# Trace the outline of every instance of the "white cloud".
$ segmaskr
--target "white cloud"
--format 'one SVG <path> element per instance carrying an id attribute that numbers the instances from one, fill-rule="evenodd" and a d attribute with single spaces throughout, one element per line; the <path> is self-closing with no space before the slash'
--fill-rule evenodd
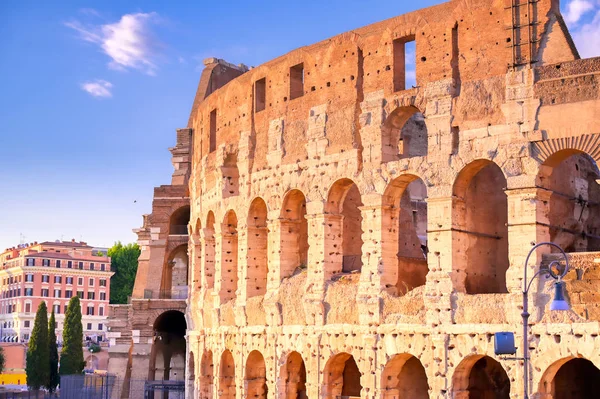
<path id="1" fill-rule="evenodd" d="M 573 0 L 567 4 L 566 9 L 564 16 L 565 21 L 569 24 L 573 25 L 577 23 L 581 18 L 585 14 L 590 11 L 594 9 L 594 5 L 591 1 L 587 0 Z"/>
<path id="2" fill-rule="evenodd" d="M 111 90 L 113 86 L 110 82 L 104 80 L 96 79 L 96 80 L 83 83 L 81 86 L 82 89 L 87 92 L 91 95 L 95 97 L 108 98 L 112 97 L 112 93 Z"/>
<path id="3" fill-rule="evenodd" d="M 75 30 L 80 34 L 81 39 L 98 45 L 111 59 L 108 65 L 112 69 L 120 70 L 137 69 L 149 75 L 155 75 L 158 68 L 153 59 L 156 55 L 156 44 L 150 27 L 157 19 L 157 13 L 124 14 L 118 22 L 96 26 L 85 26 L 78 21 L 68 22 L 66 26 Z"/>
<path id="4" fill-rule="evenodd" d="M 595 14 L 592 20 L 580 26 L 576 31 L 572 32 L 572 35 L 581 57 L 586 58 L 600 56 L 600 9 L 598 9 Z"/>

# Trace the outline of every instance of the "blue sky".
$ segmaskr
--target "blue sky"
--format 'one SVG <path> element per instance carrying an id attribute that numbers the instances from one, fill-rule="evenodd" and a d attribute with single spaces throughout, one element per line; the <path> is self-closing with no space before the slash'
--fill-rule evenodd
<path id="1" fill-rule="evenodd" d="M 98 246 L 109 246 L 116 241 L 133 242 L 136 237 L 130 230 L 141 226 L 141 214 L 150 213 L 153 187 L 169 183 L 172 170 L 168 148 L 174 145 L 175 129 L 186 125 L 204 59 L 213 56 L 235 63 L 258 65 L 298 47 L 316 42 L 345 31 L 441 2 L 432 0 L 411 1 L 309 0 L 298 2 L 277 1 L 189 2 L 157 1 L 64 1 L 58 2 L 5 0 L 0 3 L 0 133 L 0 180 L 3 186 L 0 196 L 0 250 L 24 242 L 76 238 Z M 600 54 L 600 0 L 572 0 L 561 5 L 583 57 Z"/>

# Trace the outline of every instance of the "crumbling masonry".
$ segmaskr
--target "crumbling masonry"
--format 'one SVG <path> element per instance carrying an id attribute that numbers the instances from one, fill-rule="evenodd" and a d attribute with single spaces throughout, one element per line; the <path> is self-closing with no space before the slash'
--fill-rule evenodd
<path id="1" fill-rule="evenodd" d="M 600 398 L 600 218 L 600 58 L 580 59 L 559 11 L 558 0 L 456 0 L 367 26 L 297 50 L 250 70 L 215 59 L 207 59 L 187 128 L 177 130 L 177 145 L 172 149 L 175 171 L 171 185 L 155 188 L 153 208 L 138 233 L 142 254 L 131 304 L 112 309 L 110 370 L 125 378 L 186 380 L 186 397 L 207 399 L 260 398 L 520 398 L 523 392 L 522 363 L 494 356 L 493 332 L 512 331 L 520 338 L 522 278 L 525 258 L 533 243 L 551 240 L 567 250 L 575 269 L 567 275 L 567 294 L 572 312 L 549 312 L 552 284 L 544 279 L 534 280 L 532 292 L 530 394 L 535 398 Z M 542 247 L 529 265 L 529 276 L 557 255 Z M 409 83 L 408 59 L 414 59 L 417 83 Z M 406 50 L 414 42 L 416 54 Z"/>

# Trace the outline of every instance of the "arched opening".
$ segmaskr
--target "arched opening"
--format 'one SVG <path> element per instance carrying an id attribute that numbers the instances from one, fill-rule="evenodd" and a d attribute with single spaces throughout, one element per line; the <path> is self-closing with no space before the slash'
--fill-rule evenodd
<path id="1" fill-rule="evenodd" d="M 506 372 L 499 362 L 490 357 L 482 355 L 474 355 L 466 358 L 458 365 L 453 377 L 453 399 L 485 399 L 489 398 L 498 399 L 510 399 L 510 381 Z"/>
<path id="2" fill-rule="evenodd" d="M 213 212 L 209 211 L 207 218 L 206 227 L 204 234 L 204 276 L 205 280 L 203 283 L 207 289 L 214 289 L 215 261 L 215 217 Z"/>
<path id="3" fill-rule="evenodd" d="M 463 168 L 456 179 L 453 189 L 453 259 L 456 288 L 470 294 L 497 293 L 506 293 L 506 272 L 509 266 L 508 251 L 508 208 L 507 197 L 505 193 L 506 179 L 500 168 L 493 162 L 486 160 L 476 160 Z"/>
<path id="4" fill-rule="evenodd" d="M 382 128 L 382 158 L 383 162 L 387 162 L 410 157 L 427 155 L 428 143 L 428 134 L 424 116 L 415 106 L 403 106 L 396 109 L 388 115 Z"/>
<path id="5" fill-rule="evenodd" d="M 251 203 L 247 223 L 247 243 L 248 247 L 247 252 L 247 274 L 246 278 L 247 298 L 265 294 L 266 292 L 268 269 L 268 239 L 267 216 L 267 207 L 265 202 L 261 198 L 257 198 Z"/>
<path id="6" fill-rule="evenodd" d="M 246 363 L 244 384 L 247 398 L 266 399 L 268 390 L 266 382 L 266 368 L 264 358 L 260 352 L 254 350 L 249 355 Z"/>
<path id="7" fill-rule="evenodd" d="M 298 190 L 291 190 L 285 196 L 281 213 L 280 226 L 281 237 L 279 254 L 280 258 L 280 268 L 281 278 L 290 277 L 297 268 L 306 268 L 308 261 L 308 222 L 306 218 L 306 200 L 304 194 Z"/>
<path id="8" fill-rule="evenodd" d="M 154 334 L 151 356 L 149 379 L 154 380 L 172 380 L 185 381 L 185 364 L 186 344 L 185 337 L 187 326 L 184 315 L 181 311 L 171 310 L 163 313 L 156 319 L 153 326 Z"/>
<path id="9" fill-rule="evenodd" d="M 342 250 L 341 264 L 336 266 L 332 273 L 361 271 L 362 265 L 362 248 L 363 244 L 362 235 L 362 217 L 360 207 L 363 206 L 360 193 L 355 183 L 349 179 L 341 179 L 334 183 L 329 193 L 326 210 L 329 214 L 334 216 L 331 220 L 331 230 L 329 234 L 333 243 L 333 247 Z"/>
<path id="10" fill-rule="evenodd" d="M 341 353 L 332 357 L 325 366 L 324 373 L 324 385 L 323 390 L 325 394 L 324 397 L 327 399 L 347 398 L 351 397 L 360 398 L 362 387 L 360 380 L 361 374 L 353 356 L 347 353 Z"/>
<path id="11" fill-rule="evenodd" d="M 160 294 L 160 298 L 165 299 L 186 299 L 188 291 L 188 262 L 187 243 L 174 249 L 168 258 L 166 266 L 163 273 L 163 281 Z"/>
<path id="12" fill-rule="evenodd" d="M 600 186 L 599 182 L 600 172 L 596 163 L 588 154 L 575 150 L 562 150 L 549 157 L 541 168 L 538 177 L 537 185 L 545 191 L 541 194 L 547 196 L 547 225 L 549 240 L 558 244 L 568 252 L 585 252 L 600 251 Z"/>
<path id="13" fill-rule="evenodd" d="M 190 205 L 186 205 L 176 210 L 170 217 L 169 230 L 169 235 L 187 235 L 188 231 L 187 226 L 190 220 Z"/>
<path id="14" fill-rule="evenodd" d="M 382 279 L 388 289 L 399 294 L 404 294 L 413 289 L 425 284 L 428 271 L 427 260 L 427 190 L 423 180 L 413 175 L 403 175 L 393 180 L 386 189 L 383 202 L 382 229 L 382 236 L 383 274 Z"/>
<path id="15" fill-rule="evenodd" d="M 88 370 L 97 370 L 99 367 L 99 360 L 96 356 L 92 355 L 91 355 L 87 357 L 85 363 L 86 361 L 85 369 Z"/>
<path id="16" fill-rule="evenodd" d="M 237 288 L 238 280 L 238 245 L 237 218 L 234 211 L 229 210 L 225 216 L 222 227 L 221 262 L 221 287 L 220 292 L 221 304 L 234 299 Z"/>
<path id="17" fill-rule="evenodd" d="M 410 399 L 429 399 L 429 387 L 425 370 L 419 359 L 407 353 L 395 355 L 389 360 L 384 369 L 381 377 L 382 399 L 412 398 Z"/>
<path id="18" fill-rule="evenodd" d="M 187 385 L 187 389 L 186 387 L 187 392 L 189 392 L 192 398 L 197 398 L 195 382 L 196 376 L 195 372 L 194 353 L 190 351 L 189 356 L 188 362 Z"/>
<path id="19" fill-rule="evenodd" d="M 600 370 L 590 361 L 584 358 L 571 358 L 562 359 L 552 364 L 544 373 L 539 385 L 539 391 L 540 399 L 575 399 L 600 398 Z"/>
<path id="20" fill-rule="evenodd" d="M 219 387 L 218 396 L 222 399 L 235 399 L 236 395 L 235 380 L 235 375 L 234 360 L 232 355 L 229 350 L 225 350 L 221 356 L 221 360 L 219 378 Z"/>
<path id="21" fill-rule="evenodd" d="M 282 393 L 281 398 L 290 399 L 307 399 L 306 384 L 306 370 L 304 362 L 301 355 L 297 352 L 294 351 L 289 354 L 285 364 L 281 367 L 279 383 L 281 384 L 279 391 Z"/>
<path id="22" fill-rule="evenodd" d="M 208 351 L 203 354 L 201 361 L 200 377 L 199 386 L 199 395 L 200 399 L 213 399 L 214 370 L 214 366 L 213 355 L 212 351 Z"/>

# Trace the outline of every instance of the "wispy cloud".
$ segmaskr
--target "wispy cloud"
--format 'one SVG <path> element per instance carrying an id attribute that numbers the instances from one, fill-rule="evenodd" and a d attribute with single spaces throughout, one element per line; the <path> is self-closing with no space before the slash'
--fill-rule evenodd
<path id="1" fill-rule="evenodd" d="M 78 32 L 82 40 L 99 45 L 103 52 L 110 57 L 109 68 L 117 70 L 127 70 L 132 69 L 139 70 L 149 75 L 155 75 L 158 69 L 154 60 L 157 50 L 151 27 L 157 20 L 159 14 L 153 13 L 124 14 L 118 22 L 101 25 L 85 25 L 78 21 L 65 22 L 66 26 Z"/>
<path id="2" fill-rule="evenodd" d="M 82 89 L 87 92 L 94 97 L 107 98 L 113 97 L 111 92 L 113 85 L 109 82 L 104 80 L 96 79 L 96 80 L 83 83 L 81 86 Z"/>
<path id="3" fill-rule="evenodd" d="M 576 24 L 581 18 L 584 14 L 594 9 L 594 5 L 592 1 L 586 0 L 573 0 L 567 4 L 566 9 L 564 16 L 565 21 L 569 24 Z"/>

